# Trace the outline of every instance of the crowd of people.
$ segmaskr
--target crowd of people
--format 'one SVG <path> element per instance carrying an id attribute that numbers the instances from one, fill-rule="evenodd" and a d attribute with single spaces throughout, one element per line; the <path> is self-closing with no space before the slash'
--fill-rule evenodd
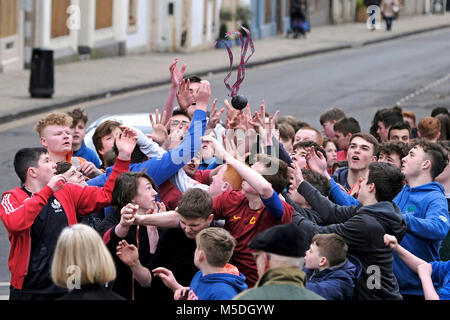
<path id="1" fill-rule="evenodd" d="M 18 186 L 2 195 L 0 217 L 8 232 L 11 245 L 8 264 L 11 273 L 10 300 L 98 299 L 103 300 L 295 300 L 417 300 L 450 298 L 450 241 L 447 236 L 449 229 L 450 169 L 450 115 L 447 108 L 435 108 L 429 116 L 417 120 L 414 113 L 396 106 L 378 110 L 374 115 L 369 132 L 363 132 L 358 121 L 338 108 L 330 108 L 313 123 L 302 122 L 293 116 L 267 112 L 264 100 L 254 113 L 248 104 L 244 110 L 234 109 L 226 99 L 221 109 L 212 95 L 209 82 L 196 76 L 185 77 L 186 64 L 179 68 L 177 58 L 169 68 L 172 81 L 164 107 L 150 115 L 151 135 L 113 120 L 102 121 L 91 138 L 96 150 L 89 149 L 84 141 L 88 119 L 86 111 L 78 108 L 67 113 L 53 112 L 43 117 L 34 126 L 43 147 L 19 149 L 14 157 L 14 168 L 20 181 Z"/>

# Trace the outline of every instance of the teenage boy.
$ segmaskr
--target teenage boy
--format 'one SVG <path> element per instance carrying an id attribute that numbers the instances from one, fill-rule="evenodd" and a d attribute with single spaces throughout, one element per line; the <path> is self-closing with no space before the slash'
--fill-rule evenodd
<path id="1" fill-rule="evenodd" d="M 349 146 L 347 155 L 348 167 L 338 169 L 333 176 L 333 180 L 344 188 L 350 195 L 357 195 L 358 184 L 357 183 L 360 178 L 365 176 L 368 170 L 369 163 L 377 161 L 378 143 L 375 137 L 367 133 L 357 133 L 352 135 L 349 141 Z"/>
<path id="2" fill-rule="evenodd" d="M 363 269 L 355 288 L 355 298 L 359 300 L 376 299 L 402 299 L 399 290 L 398 284 L 393 272 L 393 258 L 392 251 L 384 245 L 382 239 L 385 233 L 390 233 L 401 239 L 406 232 L 406 225 L 399 208 L 391 201 L 404 185 L 404 177 L 400 170 L 386 163 L 373 162 L 369 166 L 368 171 L 362 180 L 358 195 L 358 199 L 361 205 L 350 207 L 338 206 L 323 196 L 307 182 L 303 180 L 302 172 L 298 169 L 291 169 L 294 185 L 298 187 L 298 191 L 308 202 L 324 221 L 324 226 L 319 226 L 305 219 L 305 230 L 312 229 L 319 233 L 335 233 L 341 236 L 348 245 L 349 253 L 357 257 L 361 262 Z"/>
<path id="3" fill-rule="evenodd" d="M 407 156 L 410 149 L 409 145 L 403 142 L 399 141 L 389 141 L 382 143 L 379 147 L 378 162 L 384 162 L 389 163 L 400 169 L 401 169 L 402 159 Z"/>
<path id="4" fill-rule="evenodd" d="M 231 257 L 237 241 L 224 228 L 211 227 L 202 230 L 195 236 L 196 248 L 194 256 L 194 262 L 199 270 L 195 275 L 191 282 L 189 287 L 185 287 L 179 284 L 170 269 L 160 267 L 153 270 L 154 275 L 161 278 L 165 285 L 173 291 L 175 300 L 230 300 L 240 293 L 248 288 L 245 282 L 245 278 L 236 267 L 229 263 Z"/>
<path id="5" fill-rule="evenodd" d="M 102 174 L 103 172 L 92 163 L 83 158 L 73 156 L 71 126 L 73 121 L 71 117 L 64 113 L 53 112 L 38 121 L 35 126 L 35 130 L 39 135 L 42 146 L 47 149 L 50 159 L 55 163 L 62 161 L 69 161 L 87 177 L 92 178 Z"/>
<path id="6" fill-rule="evenodd" d="M 361 132 L 361 129 L 358 121 L 352 117 L 344 118 L 340 120 L 334 124 L 335 139 L 339 149 L 337 153 L 337 161 L 343 161 L 347 160 L 347 151 L 349 147 L 350 140 L 353 134 Z"/>
<path id="7" fill-rule="evenodd" d="M 304 271 L 306 272 L 307 278 L 306 288 L 314 292 L 328 300 L 351 300 L 353 296 L 354 287 L 360 272 L 354 264 L 347 259 L 347 255 L 348 247 L 345 241 L 341 236 L 332 233 L 330 234 L 317 234 L 312 238 L 310 248 L 306 251 Z"/>
<path id="8" fill-rule="evenodd" d="M 95 151 L 87 147 L 84 141 L 86 134 L 86 126 L 88 121 L 88 117 L 86 113 L 81 108 L 77 108 L 67 113 L 72 119 L 72 123 L 70 128 L 72 136 L 72 144 L 73 156 L 81 157 L 92 163 L 98 168 L 101 166 L 100 159 Z"/>
<path id="9" fill-rule="evenodd" d="M 411 132 L 411 127 L 408 121 L 402 121 L 394 124 L 390 127 L 388 136 L 390 141 L 400 141 L 409 144 L 410 140 Z"/>
<path id="10" fill-rule="evenodd" d="M 50 273 L 51 260 L 59 234 L 66 226 L 76 224 L 78 215 L 86 215 L 102 209 L 111 204 L 111 194 L 116 179 L 120 173 L 128 171 L 132 151 L 136 143 L 134 132 L 126 129 L 117 143 L 119 155 L 109 178 L 103 188 L 91 187 L 84 187 L 70 183 L 66 183 L 66 178 L 62 175 L 55 175 L 56 164 L 50 160 L 50 156 L 44 148 L 28 148 L 19 150 L 15 155 L 14 168 L 22 183 L 22 187 L 18 187 L 3 194 L 0 209 L 0 216 L 8 232 L 11 243 L 11 249 L 9 257 L 9 266 L 11 273 L 10 300 L 54 299 L 64 294 L 66 290 L 56 287 L 51 280 Z"/>
<path id="11" fill-rule="evenodd" d="M 326 137 L 330 139 L 334 139 L 335 137 L 334 125 L 335 123 L 343 118 L 345 118 L 345 114 L 341 109 L 337 108 L 332 108 L 323 113 L 320 117 L 320 123 L 323 128 L 323 133 Z"/>

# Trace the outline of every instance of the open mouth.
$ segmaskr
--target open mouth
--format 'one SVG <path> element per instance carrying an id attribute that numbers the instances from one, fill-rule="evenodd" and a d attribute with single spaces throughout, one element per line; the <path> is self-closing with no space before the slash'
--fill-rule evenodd
<path id="1" fill-rule="evenodd" d="M 357 156 L 353 156 L 352 159 L 351 157 L 352 161 L 356 162 L 354 161 L 358 161 L 361 159 Z"/>

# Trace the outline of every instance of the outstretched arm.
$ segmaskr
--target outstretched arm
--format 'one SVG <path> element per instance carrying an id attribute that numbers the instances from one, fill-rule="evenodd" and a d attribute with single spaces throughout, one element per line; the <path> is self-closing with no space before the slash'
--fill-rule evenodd
<path id="1" fill-rule="evenodd" d="M 183 79 L 184 73 L 186 69 L 186 64 L 183 65 L 179 71 L 177 66 L 178 58 L 175 58 L 169 69 L 171 76 L 171 86 L 166 100 L 164 105 L 163 112 L 165 111 L 167 115 L 164 121 L 163 125 L 167 124 L 169 118 L 172 116 L 174 107 L 175 99 L 180 85 Z"/>
<path id="2" fill-rule="evenodd" d="M 436 293 L 431 276 L 433 271 L 431 264 L 421 259 L 410 252 L 401 246 L 398 242 L 395 236 L 385 234 L 384 239 L 385 245 L 390 247 L 394 251 L 398 254 L 398 255 L 405 263 L 410 269 L 417 273 L 421 281 L 426 300 L 439 300 L 439 295 Z"/>

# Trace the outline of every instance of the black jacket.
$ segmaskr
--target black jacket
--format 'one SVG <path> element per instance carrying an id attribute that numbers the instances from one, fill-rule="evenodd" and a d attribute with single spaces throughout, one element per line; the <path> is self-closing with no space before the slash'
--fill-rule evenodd
<path id="1" fill-rule="evenodd" d="M 305 181 L 299 185 L 298 191 L 322 218 L 325 223 L 322 227 L 304 218 L 303 222 L 307 228 L 314 228 L 317 233 L 336 233 L 344 238 L 349 248 L 349 253 L 358 257 L 363 266 L 363 271 L 357 283 L 355 290 L 355 299 L 361 300 L 374 299 L 402 299 L 399 290 L 397 280 L 394 275 L 392 265 L 393 257 L 392 250 L 384 244 L 384 234 L 388 233 L 395 236 L 400 242 L 406 232 L 406 223 L 400 210 L 395 203 L 386 201 L 366 206 L 357 206 L 347 207 L 337 205 L 321 195 L 312 185 Z"/>
<path id="2" fill-rule="evenodd" d="M 93 284 L 84 286 L 80 289 L 75 289 L 71 291 L 62 297 L 56 300 L 127 300 L 119 295 L 104 287 L 97 284 Z"/>
<path id="3" fill-rule="evenodd" d="M 102 235 L 106 245 L 113 257 L 116 267 L 117 275 L 115 280 L 112 285 L 112 290 L 118 294 L 129 300 L 132 298 L 132 270 L 118 258 L 116 254 L 117 250 L 116 249 L 118 244 L 121 240 L 125 240 L 130 244 L 137 246 L 137 226 L 131 226 L 125 238 L 121 238 L 116 235 L 114 231 L 116 225 L 120 223 L 120 212 L 115 212 L 112 214 L 107 216 L 102 222 L 99 227 L 99 233 Z M 139 247 L 138 245 L 139 259 L 140 263 L 151 271 L 150 265 L 154 255 L 150 253 L 150 248 L 148 234 L 145 226 L 140 226 L 139 229 Z M 141 300 L 148 299 L 150 295 L 150 289 L 143 287 L 134 279 L 134 290 L 135 300 Z"/>

